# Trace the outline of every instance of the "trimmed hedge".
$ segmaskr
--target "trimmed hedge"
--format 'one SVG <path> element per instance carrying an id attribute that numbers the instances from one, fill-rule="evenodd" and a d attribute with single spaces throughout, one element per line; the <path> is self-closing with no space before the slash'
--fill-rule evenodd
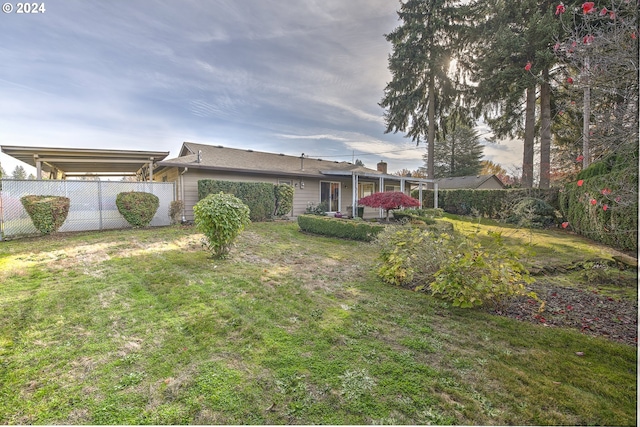
<path id="1" fill-rule="evenodd" d="M 625 165 L 634 164 L 630 159 L 613 157 L 593 164 L 581 172 L 578 176 L 579 181 L 565 185 L 564 191 L 560 194 L 561 210 L 571 229 L 584 236 L 591 239 L 619 249 L 638 252 L 638 168 L 633 166 L 624 168 L 620 168 L 618 164 L 612 164 L 613 160 Z"/>
<path id="2" fill-rule="evenodd" d="M 326 216 L 308 215 L 298 215 L 298 224 L 300 229 L 306 232 L 327 236 L 363 241 L 370 241 L 374 240 L 377 234 L 386 228 L 382 225 L 367 223 L 367 222 L 336 218 Z"/>
<path id="3" fill-rule="evenodd" d="M 132 192 L 122 192 L 117 195 L 116 200 L 116 205 L 120 213 L 131 226 L 136 227 L 145 227 L 151 222 L 159 206 L 159 198 L 155 195 L 151 193 L 130 191 Z"/>
<path id="4" fill-rule="evenodd" d="M 60 196 L 38 195 L 28 195 L 21 198 L 21 202 L 29 215 L 35 227 L 43 234 L 49 234 L 58 230 L 67 218 L 70 206 L 70 198 Z"/>
<path id="5" fill-rule="evenodd" d="M 270 183 L 248 182 L 237 182 L 218 180 L 198 180 L 198 197 L 200 201 L 210 194 L 217 194 L 221 192 L 234 195 L 250 208 L 250 220 L 258 222 L 270 219 L 276 210 L 276 199 L 274 185 Z"/>
<path id="6" fill-rule="evenodd" d="M 448 213 L 463 215 L 469 215 L 476 211 L 481 216 L 496 219 L 505 219 L 513 214 L 512 209 L 521 199 L 532 198 L 543 200 L 555 209 L 560 211 L 559 196 L 559 188 L 548 189 L 526 188 L 518 189 L 478 190 L 470 189 L 438 190 L 438 206 Z M 422 190 L 424 208 L 432 208 L 434 195 L 433 190 Z M 419 190 L 415 190 L 411 192 L 414 198 L 419 198 Z"/>

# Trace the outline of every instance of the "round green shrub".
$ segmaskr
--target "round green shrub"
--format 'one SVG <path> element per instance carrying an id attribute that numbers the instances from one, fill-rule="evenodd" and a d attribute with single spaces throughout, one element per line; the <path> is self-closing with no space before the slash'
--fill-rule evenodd
<path id="1" fill-rule="evenodd" d="M 512 215 L 506 219 L 508 223 L 516 224 L 523 227 L 532 228 L 543 228 L 552 225 L 556 222 L 556 216 L 555 209 L 549 204 L 542 199 L 527 197 L 515 203 L 512 211 Z"/>
<path id="2" fill-rule="evenodd" d="M 250 209 L 239 199 L 233 195 L 220 192 L 217 194 L 212 194 L 199 201 L 193 208 L 195 224 L 199 231 L 205 235 L 203 242 L 212 253 L 214 258 L 225 258 L 229 251 L 234 240 L 250 222 Z"/>
<path id="3" fill-rule="evenodd" d="M 159 198 L 153 194 L 144 192 L 132 192 L 120 192 L 116 198 L 116 205 L 120 213 L 131 226 L 136 227 L 143 227 L 148 225 L 153 218 L 159 206 Z"/>
<path id="4" fill-rule="evenodd" d="M 29 215 L 35 227 L 43 234 L 49 234 L 58 230 L 62 225 L 66 219 L 70 208 L 70 198 L 60 196 L 38 195 L 29 195 L 21 198 L 21 202 Z"/>

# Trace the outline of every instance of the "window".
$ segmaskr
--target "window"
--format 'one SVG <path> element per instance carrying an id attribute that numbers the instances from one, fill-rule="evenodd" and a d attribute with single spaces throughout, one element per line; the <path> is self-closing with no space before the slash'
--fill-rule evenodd
<path id="1" fill-rule="evenodd" d="M 328 182 L 320 181 L 320 203 L 325 205 L 327 211 L 331 212 L 335 212 L 340 211 L 340 196 L 341 184 L 338 182 Z"/>
<path id="2" fill-rule="evenodd" d="M 283 184 L 287 184 L 288 185 L 293 186 L 293 184 L 291 180 L 289 180 L 279 179 L 278 182 L 279 185 Z"/>
<path id="3" fill-rule="evenodd" d="M 400 185 L 385 185 L 385 192 L 400 192 L 401 190 L 401 189 Z"/>
<path id="4" fill-rule="evenodd" d="M 375 190 L 375 186 L 374 183 L 370 183 L 364 182 L 362 183 L 358 183 L 358 199 L 374 194 Z"/>

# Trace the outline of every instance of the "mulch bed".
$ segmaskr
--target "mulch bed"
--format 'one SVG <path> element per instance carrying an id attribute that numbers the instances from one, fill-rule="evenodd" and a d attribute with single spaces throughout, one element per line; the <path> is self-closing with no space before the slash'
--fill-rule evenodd
<path id="1" fill-rule="evenodd" d="M 544 311 L 539 311 L 540 302 L 527 297 L 519 297 L 512 300 L 499 310 L 494 310 L 495 314 L 552 327 L 564 327 L 575 328 L 586 334 L 606 337 L 612 340 L 632 345 L 637 345 L 638 337 L 638 302 L 617 299 L 602 295 L 597 290 L 589 291 L 572 288 L 541 284 L 534 284 L 531 288 L 538 296 L 539 300 L 545 302 Z"/>

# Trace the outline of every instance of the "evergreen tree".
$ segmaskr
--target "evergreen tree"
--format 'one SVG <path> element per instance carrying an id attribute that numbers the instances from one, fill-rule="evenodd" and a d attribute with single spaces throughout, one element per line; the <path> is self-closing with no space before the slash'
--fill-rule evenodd
<path id="1" fill-rule="evenodd" d="M 472 44 L 472 54 L 461 64 L 471 71 L 472 77 L 478 84 L 475 92 L 478 103 L 478 113 L 482 113 L 497 137 L 519 137 L 524 140 L 522 185 L 526 187 L 533 187 L 534 149 L 536 126 L 536 93 L 539 84 L 541 89 L 540 110 L 542 119 L 539 127 L 541 136 L 541 186 L 548 186 L 551 136 L 551 82 L 553 78 L 550 72 L 555 61 L 551 47 L 554 43 L 553 37 L 558 31 L 559 26 L 554 17 L 555 4 L 549 1 L 529 0 L 493 0 L 477 2 L 474 7 L 477 24 L 474 31 L 476 42 Z"/>
<path id="2" fill-rule="evenodd" d="M 435 178 L 478 175 L 482 168 L 481 159 L 483 155 L 483 146 L 480 144 L 477 132 L 473 129 L 464 125 L 460 125 L 453 128 L 451 132 L 439 139 L 434 151 Z M 428 154 L 424 156 L 425 163 L 428 162 Z"/>
<path id="3" fill-rule="evenodd" d="M 12 178 L 18 180 L 23 180 L 27 179 L 27 175 L 25 170 L 21 165 L 17 165 L 14 170 L 12 174 Z"/>
<path id="4" fill-rule="evenodd" d="M 434 178 L 434 154 L 437 125 L 437 121 L 441 121 L 460 103 L 456 101 L 461 93 L 456 90 L 456 84 L 449 73 L 450 61 L 455 50 L 460 47 L 456 43 L 463 19 L 460 1 L 448 0 L 407 0 L 401 4 L 398 14 L 402 24 L 384 37 L 392 44 L 393 51 L 389 58 L 389 69 L 392 75 L 392 81 L 387 84 L 384 96 L 380 104 L 385 110 L 386 133 L 401 131 L 418 143 L 424 140 L 427 144 L 427 177 Z"/>

